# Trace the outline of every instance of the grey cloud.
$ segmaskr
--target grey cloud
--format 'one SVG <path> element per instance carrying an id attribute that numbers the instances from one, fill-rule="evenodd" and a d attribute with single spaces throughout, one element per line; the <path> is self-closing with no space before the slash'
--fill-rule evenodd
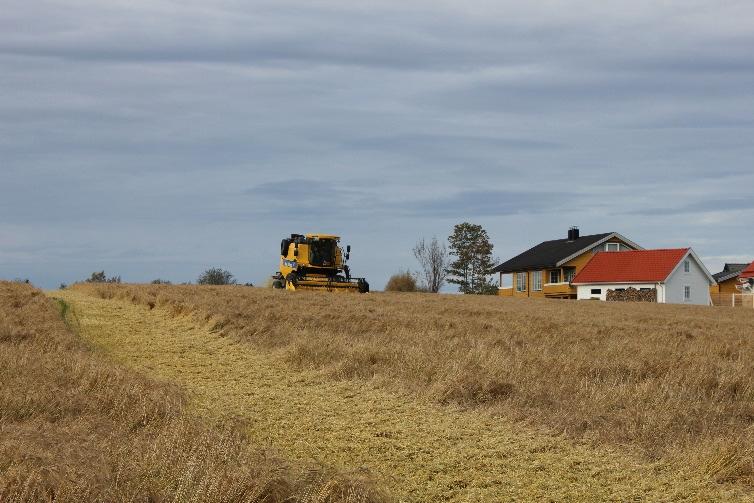
<path id="1" fill-rule="evenodd" d="M 551 74 L 524 78 L 517 81 L 477 82 L 442 91 L 433 96 L 427 96 L 424 101 L 435 106 L 480 110 L 501 113 L 536 111 L 560 112 L 565 111 L 584 112 L 586 107 L 604 107 L 602 111 L 614 111 L 624 105 L 654 102 L 662 100 L 677 101 L 681 98 L 706 97 L 704 99 L 725 98 L 732 92 L 754 97 L 754 71 L 745 78 L 723 81 L 711 81 L 707 79 L 690 79 L 684 75 L 658 75 L 649 73 L 632 75 L 596 74 L 587 70 L 582 72 L 575 68 L 576 77 L 558 78 Z"/>
<path id="2" fill-rule="evenodd" d="M 555 212 L 567 207 L 568 202 L 574 202 L 575 198 L 564 193 L 541 192 L 524 190 L 518 191 L 496 190 L 466 190 L 447 196 L 407 203 L 401 206 L 402 211 L 414 216 L 431 216 L 439 218 L 455 218 L 461 220 L 469 218 L 510 216 L 520 214 L 543 214 Z"/>
<path id="3" fill-rule="evenodd" d="M 439 149 L 445 151 L 465 151 L 483 149 L 496 149 L 500 150 L 519 149 L 547 150 L 565 148 L 561 143 L 536 139 L 481 136 L 473 136 L 442 134 L 407 134 L 405 135 L 393 135 L 359 138 L 344 143 L 344 146 L 361 149 L 384 151 L 399 150 L 432 150 Z"/>
<path id="4" fill-rule="evenodd" d="M 245 192 L 269 213 L 286 215 L 300 213 L 312 216 L 339 215 L 346 219 L 380 215 L 386 218 L 400 217 L 405 218 L 447 218 L 452 217 L 465 218 L 553 212 L 576 200 L 576 195 L 550 192 L 501 190 L 457 190 L 447 194 L 427 197 L 427 194 L 415 194 L 411 197 L 396 199 L 388 196 L 392 191 L 389 185 L 375 184 L 369 189 L 358 183 L 354 185 L 342 185 L 310 180 L 290 180 L 286 181 L 262 184 Z"/>
<path id="5" fill-rule="evenodd" d="M 638 215 L 682 215 L 703 213 L 716 212 L 736 212 L 754 210 L 754 199 L 734 197 L 729 199 L 704 200 L 688 204 L 684 204 L 674 207 L 664 207 L 641 209 L 632 212 Z"/>
<path id="6" fill-rule="evenodd" d="M 93 28 L 72 30 L 72 26 L 80 28 L 80 19 L 90 17 L 95 20 L 105 15 L 124 14 L 117 9 L 59 12 L 61 19 L 57 25 L 49 28 L 48 35 L 33 42 L 21 35 L 0 38 L 0 53 L 19 56 L 63 59 L 69 61 L 139 63 L 230 63 L 260 65 L 316 64 L 385 68 L 399 70 L 430 69 L 465 69 L 521 63 L 528 60 L 544 45 L 558 41 L 552 48 L 565 53 L 564 39 L 578 37 L 576 30 L 555 25 L 541 26 L 523 25 L 500 18 L 495 22 L 470 19 L 434 5 L 434 16 L 427 18 L 426 12 L 406 5 L 398 9 L 375 5 L 369 10 L 334 8 L 298 3 L 290 6 L 236 8 L 231 12 L 206 21 L 192 15 L 171 17 L 164 22 L 170 29 L 159 32 L 145 29 L 136 12 L 123 16 L 123 23 L 104 22 L 112 29 L 110 37 L 102 37 L 101 32 Z"/>
<path id="7" fill-rule="evenodd" d="M 646 118 L 636 122 L 628 122 L 623 126 L 628 128 L 651 129 L 723 129 L 754 128 L 754 118 L 748 118 L 739 113 L 700 113 L 691 111 L 682 113 L 672 113 L 656 119 Z"/>
<path id="8" fill-rule="evenodd" d="M 326 217 L 347 219 L 354 218 L 361 218 L 366 214 L 385 211 L 385 202 L 364 187 L 350 186 L 341 182 L 329 182 L 307 179 L 290 179 L 285 181 L 264 183 L 246 190 L 244 194 L 250 197 L 256 212 L 271 216 L 275 215 L 293 217 L 300 215 L 309 218 Z M 327 173 L 323 171 L 323 178 L 327 178 Z"/>

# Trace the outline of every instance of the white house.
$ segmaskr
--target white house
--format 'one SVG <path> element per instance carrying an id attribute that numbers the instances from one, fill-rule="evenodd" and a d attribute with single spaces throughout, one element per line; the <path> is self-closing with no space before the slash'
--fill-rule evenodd
<path id="1" fill-rule="evenodd" d="M 571 282 L 577 289 L 577 300 L 597 299 L 605 301 L 609 290 L 622 291 L 631 288 L 641 291 L 656 290 L 656 302 L 662 303 L 710 305 L 711 300 L 708 288 L 716 282 L 698 257 L 689 247 L 681 249 L 662 249 L 596 253 Z"/>

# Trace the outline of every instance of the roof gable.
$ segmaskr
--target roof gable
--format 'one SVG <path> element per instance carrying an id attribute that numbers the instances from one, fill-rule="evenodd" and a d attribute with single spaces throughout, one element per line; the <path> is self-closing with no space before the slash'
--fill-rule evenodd
<path id="1" fill-rule="evenodd" d="M 726 263 L 722 271 L 713 275 L 716 282 L 720 283 L 738 277 L 741 272 L 746 269 L 749 264 L 743 263 Z"/>
<path id="2" fill-rule="evenodd" d="M 598 245 L 615 237 L 635 248 L 642 248 L 616 232 L 605 233 L 583 236 L 574 240 L 564 239 L 552 240 L 543 242 L 492 269 L 492 273 L 506 273 L 534 269 L 541 269 L 553 267 L 558 267 L 569 260 L 586 252 Z"/>
<path id="3" fill-rule="evenodd" d="M 716 283 L 715 279 L 701 260 L 696 254 L 692 248 L 688 248 L 688 252 L 686 257 L 693 259 L 694 261 L 704 274 L 707 279 L 711 285 Z M 671 273 L 672 275 L 681 265 L 680 260 L 679 262 Z"/>
<path id="4" fill-rule="evenodd" d="M 605 283 L 664 282 L 679 264 L 690 252 L 689 247 L 679 249 L 666 249 L 617 252 L 599 252 L 592 258 L 573 280 L 572 284 Z"/>
<path id="5" fill-rule="evenodd" d="M 725 263 L 723 270 L 723 272 L 739 272 L 746 268 L 749 264 L 747 263 Z"/>

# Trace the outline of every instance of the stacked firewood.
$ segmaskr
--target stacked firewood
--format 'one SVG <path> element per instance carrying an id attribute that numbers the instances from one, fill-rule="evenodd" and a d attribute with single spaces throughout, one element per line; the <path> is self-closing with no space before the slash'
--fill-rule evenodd
<path id="1" fill-rule="evenodd" d="M 619 302 L 657 302 L 657 292 L 656 288 L 645 290 L 638 290 L 632 287 L 630 287 L 624 290 L 608 290 L 606 296 L 606 301 Z"/>

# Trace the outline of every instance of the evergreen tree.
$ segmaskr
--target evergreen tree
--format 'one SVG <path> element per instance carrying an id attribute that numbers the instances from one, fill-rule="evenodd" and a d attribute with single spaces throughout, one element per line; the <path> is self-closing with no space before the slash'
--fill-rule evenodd
<path id="1" fill-rule="evenodd" d="M 447 270 L 448 276 L 447 282 L 459 285 L 459 291 L 465 294 L 492 294 L 496 292 L 496 286 L 488 279 L 494 266 L 492 255 L 493 246 L 486 231 L 479 225 L 464 222 L 455 226 L 453 233 L 448 239 L 450 255 L 453 259 Z"/>

